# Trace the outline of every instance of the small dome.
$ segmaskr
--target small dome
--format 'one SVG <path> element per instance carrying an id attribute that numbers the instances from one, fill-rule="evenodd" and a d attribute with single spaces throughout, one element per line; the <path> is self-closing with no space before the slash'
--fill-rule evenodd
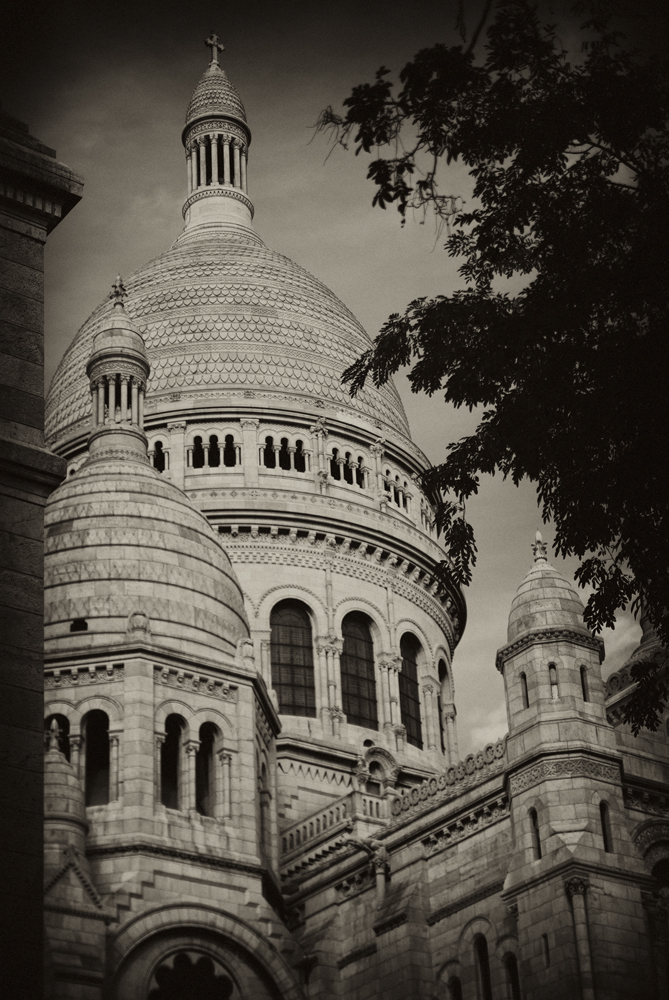
<path id="1" fill-rule="evenodd" d="M 64 823 L 80 827 L 83 833 L 88 827 L 86 820 L 86 811 L 81 783 L 74 772 L 74 768 L 60 750 L 54 748 L 46 752 L 44 759 L 44 818 L 46 822 L 52 821 L 60 826 Z"/>
<path id="2" fill-rule="evenodd" d="M 246 113 L 238 93 L 227 77 L 225 72 L 217 63 L 212 62 L 201 78 L 192 95 L 186 115 L 186 128 L 196 121 L 214 115 L 219 115 L 238 120 L 246 124 Z"/>
<path id="3" fill-rule="evenodd" d="M 138 355 L 145 360 L 147 356 L 143 338 L 124 309 L 112 308 L 111 315 L 107 314 L 104 323 L 104 328 L 93 337 L 92 356 L 103 354 L 113 351 L 116 355 L 133 354 Z"/>
<path id="4" fill-rule="evenodd" d="M 507 639 L 509 643 L 528 633 L 549 628 L 567 628 L 589 634 L 583 622 L 584 606 L 576 590 L 558 571 L 548 563 L 546 556 L 546 545 L 537 531 L 537 539 L 533 547 L 535 551 L 535 563 L 520 585 L 512 602 L 508 625 Z"/>
<path id="5" fill-rule="evenodd" d="M 45 510 L 45 640 L 48 651 L 101 647 L 141 639 L 192 657 L 211 659 L 234 656 L 239 639 L 249 636 L 242 595 L 228 556 L 203 514 L 193 508 L 183 493 L 144 461 L 123 458 L 119 451 L 109 458 L 103 450 L 99 460 L 90 459 L 52 494 Z"/>

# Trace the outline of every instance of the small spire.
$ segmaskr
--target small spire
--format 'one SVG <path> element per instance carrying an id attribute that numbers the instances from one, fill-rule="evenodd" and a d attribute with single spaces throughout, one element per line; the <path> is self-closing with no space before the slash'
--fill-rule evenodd
<path id="1" fill-rule="evenodd" d="M 109 295 L 109 298 L 113 300 L 114 307 L 118 306 L 122 308 L 124 307 L 124 302 L 127 297 L 127 292 L 120 275 L 118 275 L 115 282 L 112 285 L 112 290 Z"/>
<path id="2" fill-rule="evenodd" d="M 224 51 L 224 46 L 219 41 L 218 37 L 212 29 L 208 38 L 204 43 L 206 45 L 210 47 L 212 51 L 211 60 L 211 64 L 215 64 L 218 65 L 218 52 Z"/>
<path id="3" fill-rule="evenodd" d="M 49 739 L 48 750 L 60 750 L 60 730 L 56 719 L 54 718 L 52 721 L 49 731 Z"/>
<path id="4" fill-rule="evenodd" d="M 534 555 L 534 562 L 547 561 L 547 543 L 544 542 L 541 532 L 537 529 L 535 537 L 535 542 L 531 545 Z"/>

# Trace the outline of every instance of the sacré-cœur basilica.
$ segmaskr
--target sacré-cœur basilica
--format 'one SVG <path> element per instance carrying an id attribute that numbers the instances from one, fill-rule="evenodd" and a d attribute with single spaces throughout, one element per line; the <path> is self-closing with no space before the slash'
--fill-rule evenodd
<path id="1" fill-rule="evenodd" d="M 369 339 L 348 309 L 315 277 L 266 246 L 255 231 L 246 175 L 251 134 L 241 99 L 219 64 L 216 36 L 211 37 L 212 61 L 192 94 L 183 132 L 187 181 L 183 231 L 170 249 L 121 281 L 77 333 L 55 376 L 47 403 L 47 441 L 68 463 L 68 476 L 48 501 L 45 518 L 46 651 L 45 878 L 47 996 L 72 1000 L 165 1000 L 169 998 L 402 1000 L 607 999 L 668 995 L 666 890 L 669 885 L 669 755 L 666 730 L 634 738 L 619 716 L 631 683 L 626 667 L 602 683 L 603 643 L 584 628 L 581 598 L 549 563 L 539 535 L 510 611 L 508 634 L 496 657 L 505 688 L 509 735 L 462 759 L 458 752 L 454 655 L 467 615 L 460 588 L 439 589 L 433 573 L 442 556 L 429 501 L 415 481 L 428 462 L 413 442 L 399 396 L 391 384 L 349 397 L 340 373 L 369 346 Z M 636 659 L 657 655 L 658 641 L 645 623 Z"/>

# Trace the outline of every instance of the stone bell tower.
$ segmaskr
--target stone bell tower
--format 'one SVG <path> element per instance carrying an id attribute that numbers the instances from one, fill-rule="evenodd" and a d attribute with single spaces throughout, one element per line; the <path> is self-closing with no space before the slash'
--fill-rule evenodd
<path id="1" fill-rule="evenodd" d="M 533 566 L 517 590 L 510 612 L 507 644 L 497 652 L 497 666 L 504 678 L 508 717 L 508 786 L 515 844 L 502 894 L 515 915 L 522 954 L 521 977 L 527 998 L 622 998 L 630 995 L 629 967 L 622 958 L 628 942 L 644 934 L 639 881 L 644 882 L 643 866 L 632 844 L 626 823 L 622 789 L 622 761 L 612 727 L 607 723 L 600 667 L 604 644 L 583 625 L 583 605 L 573 587 L 547 561 L 547 545 L 537 531 Z M 630 891 L 639 898 L 636 910 L 627 904 Z"/>

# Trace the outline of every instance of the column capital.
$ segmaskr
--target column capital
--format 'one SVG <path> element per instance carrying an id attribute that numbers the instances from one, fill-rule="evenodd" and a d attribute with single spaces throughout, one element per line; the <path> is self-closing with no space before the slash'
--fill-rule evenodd
<path id="1" fill-rule="evenodd" d="M 226 748 L 216 751 L 216 755 L 222 764 L 231 764 L 233 755 L 229 749 Z"/>
<path id="2" fill-rule="evenodd" d="M 257 430 L 259 426 L 259 421 L 254 419 L 247 418 L 240 420 L 242 430 Z"/>
<path id="3" fill-rule="evenodd" d="M 186 754 L 190 756 L 191 755 L 196 754 L 200 747 L 200 740 L 189 740 L 184 743 L 184 749 Z"/>
<path id="4" fill-rule="evenodd" d="M 70 749 L 78 750 L 81 748 L 83 737 L 80 735 L 70 735 L 69 738 Z"/>
<path id="5" fill-rule="evenodd" d="M 424 694 L 433 695 L 434 691 L 434 689 L 433 685 L 428 683 L 422 686 L 422 690 Z"/>
<path id="6" fill-rule="evenodd" d="M 577 895 L 585 896 L 587 890 L 590 884 L 587 876 L 575 876 L 564 881 L 565 890 L 569 898 L 572 898 Z"/>
<path id="7" fill-rule="evenodd" d="M 184 420 L 184 422 L 167 423 L 167 428 L 168 432 L 185 432 L 187 428 L 187 424 Z"/>

